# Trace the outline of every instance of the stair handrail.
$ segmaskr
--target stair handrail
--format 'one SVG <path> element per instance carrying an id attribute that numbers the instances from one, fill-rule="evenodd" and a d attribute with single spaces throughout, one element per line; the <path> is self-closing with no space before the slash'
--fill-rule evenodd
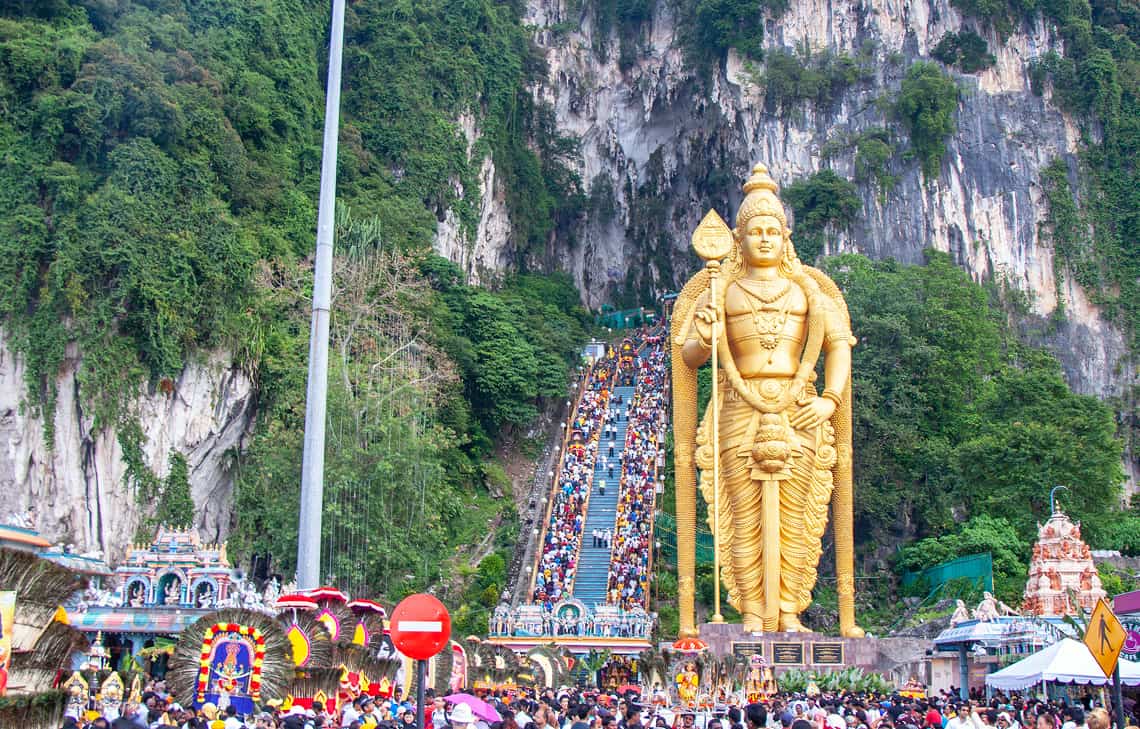
<path id="1" fill-rule="evenodd" d="M 581 379 L 573 405 L 566 416 L 566 426 L 563 430 L 563 435 L 558 459 L 551 484 L 548 489 L 547 500 L 542 526 L 535 551 L 534 564 L 529 583 L 528 602 L 533 600 L 536 579 L 543 554 L 543 548 L 549 525 L 550 514 L 555 500 L 555 487 L 559 484 L 568 441 L 572 430 L 571 426 L 588 384 L 591 380 L 598 361 L 594 361 L 589 366 Z"/>

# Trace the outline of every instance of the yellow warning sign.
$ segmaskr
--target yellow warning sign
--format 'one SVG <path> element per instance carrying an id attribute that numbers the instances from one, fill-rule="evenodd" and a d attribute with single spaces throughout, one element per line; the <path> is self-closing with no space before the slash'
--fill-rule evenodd
<path id="1" fill-rule="evenodd" d="M 1085 633 L 1084 642 L 1107 678 L 1111 677 L 1115 669 L 1127 635 L 1120 621 L 1114 614 L 1107 600 L 1102 598 L 1095 607 Z"/>

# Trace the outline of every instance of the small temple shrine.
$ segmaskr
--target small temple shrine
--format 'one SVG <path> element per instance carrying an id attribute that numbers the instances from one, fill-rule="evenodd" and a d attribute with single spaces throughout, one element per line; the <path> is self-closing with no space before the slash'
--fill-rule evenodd
<path id="1" fill-rule="evenodd" d="M 207 612 L 235 603 L 234 584 L 225 544 L 203 544 L 194 530 L 181 530 L 162 526 L 149 544 L 136 544 L 129 549 L 121 565 L 114 570 L 115 589 L 106 590 L 92 589 L 81 603 L 68 609 L 71 624 L 83 633 L 104 635 L 112 666 L 128 655 L 137 656 L 179 633 Z"/>
<path id="2" fill-rule="evenodd" d="M 1072 615 L 1082 611 L 1091 611 L 1100 599 L 1106 597 L 1089 548 L 1081 536 L 1080 526 L 1058 509 L 1045 524 L 1038 527 L 1038 539 L 1034 546 L 1021 608 L 1023 614 L 1045 617 Z M 1077 604 L 1073 604 L 1071 594 L 1076 596 Z"/>
<path id="3" fill-rule="evenodd" d="M 202 545 L 194 530 L 183 531 L 160 526 L 154 541 L 147 545 L 135 545 L 129 549 L 123 563 L 114 571 L 122 587 L 123 607 L 174 607 L 213 608 L 227 597 L 231 571 L 225 544 Z"/>

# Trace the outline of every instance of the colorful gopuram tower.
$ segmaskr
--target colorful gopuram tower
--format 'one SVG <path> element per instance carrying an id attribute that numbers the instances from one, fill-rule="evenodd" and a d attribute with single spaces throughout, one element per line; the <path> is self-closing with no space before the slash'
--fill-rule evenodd
<path id="1" fill-rule="evenodd" d="M 1037 542 L 1035 543 L 1022 605 L 1022 613 L 1046 617 L 1076 614 L 1077 610 L 1089 611 L 1106 594 L 1092 559 L 1090 549 L 1081 537 L 1080 526 L 1058 509 L 1044 525 L 1039 525 Z M 1075 596 L 1075 605 L 1071 596 Z"/>

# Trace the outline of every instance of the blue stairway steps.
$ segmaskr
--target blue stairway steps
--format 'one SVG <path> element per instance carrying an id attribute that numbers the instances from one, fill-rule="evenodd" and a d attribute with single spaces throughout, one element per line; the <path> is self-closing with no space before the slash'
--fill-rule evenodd
<path id="1" fill-rule="evenodd" d="M 635 393 L 635 387 L 615 387 L 611 403 L 620 395 L 624 402 L 620 405 L 614 405 L 620 416 L 611 421 L 616 427 L 616 436 L 612 441 L 614 445 L 614 457 L 608 457 L 610 439 L 603 437 L 600 441 L 586 517 L 576 575 L 572 590 L 572 596 L 591 608 L 605 602 L 610 560 L 610 547 L 594 547 L 592 535 L 595 529 L 603 532 L 614 527 L 621 471 L 621 461 L 619 457 L 624 448 L 628 421 L 624 415 Z M 602 464 L 602 455 L 607 457 L 608 463 L 613 469 L 613 476 Z M 605 494 L 601 495 L 599 486 L 601 481 L 605 481 Z"/>

